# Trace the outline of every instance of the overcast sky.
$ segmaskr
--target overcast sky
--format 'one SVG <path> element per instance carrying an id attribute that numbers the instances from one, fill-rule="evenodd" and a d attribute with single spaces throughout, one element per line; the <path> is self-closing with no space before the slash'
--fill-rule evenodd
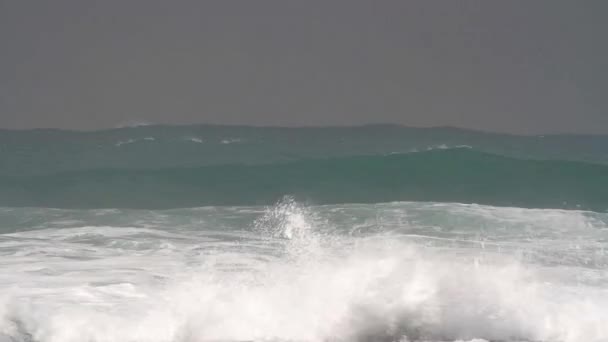
<path id="1" fill-rule="evenodd" d="M 351 125 L 367 123 L 397 123 L 414 126 L 446 125 L 488 130 L 524 133 L 572 132 L 608 133 L 608 1 L 458 1 L 348 0 L 254 1 L 56 0 L 52 1 L 0 0 L 0 128 L 54 127 L 76 129 L 95 129 L 113 127 L 136 121 L 177 124 L 204 123 L 275 125 Z"/>

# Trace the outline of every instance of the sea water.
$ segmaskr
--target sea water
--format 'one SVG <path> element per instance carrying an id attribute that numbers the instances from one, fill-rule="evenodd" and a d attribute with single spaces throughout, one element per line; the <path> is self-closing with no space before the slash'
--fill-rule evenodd
<path id="1" fill-rule="evenodd" d="M 159 126 L 94 132 L 32 131 L 1 131 L 0 224 L 0 341 L 93 341 L 495 341 L 608 341 L 608 181 L 603 151 L 595 145 L 606 137 L 553 136 L 539 142 L 537 137 L 497 136 L 467 131 L 421 130 L 387 127 L 312 129 Z M 183 148 L 184 155 L 167 155 L 160 152 Z"/>

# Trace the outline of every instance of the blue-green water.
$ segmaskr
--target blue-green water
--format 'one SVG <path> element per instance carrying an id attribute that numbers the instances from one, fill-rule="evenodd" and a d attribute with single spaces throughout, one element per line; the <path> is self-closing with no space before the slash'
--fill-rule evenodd
<path id="1" fill-rule="evenodd" d="M 274 128 L 195 126 L 172 127 L 158 126 L 130 128 L 93 132 L 72 132 L 48 130 L 22 131 L 0 131 L 0 206 L 37 206 L 67 208 L 168 208 L 219 205 L 269 205 L 286 195 L 314 204 L 345 203 L 368 203 L 392 201 L 440 201 L 526 207 L 607 210 L 608 204 L 608 136 L 557 136 L 529 137 L 500 135 L 445 128 L 421 129 L 379 125 L 347 128 Z"/>
<path id="2" fill-rule="evenodd" d="M 331 342 L 480 341 L 608 342 L 608 136 L 513 136 L 446 128 L 419 129 L 388 125 L 358 127 L 292 128 L 212 126 L 149 126 L 90 132 L 52 130 L 0 131 L 0 342 L 170 342 L 265 341 Z"/>

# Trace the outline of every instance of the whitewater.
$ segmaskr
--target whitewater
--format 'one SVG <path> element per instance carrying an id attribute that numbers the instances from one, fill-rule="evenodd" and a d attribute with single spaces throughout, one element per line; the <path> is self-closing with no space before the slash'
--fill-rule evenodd
<path id="1" fill-rule="evenodd" d="M 0 131 L 0 297 L 0 342 L 188 342 L 279 341 L 318 342 L 494 341 L 593 342 L 608 341 L 608 172 L 603 136 L 518 137 L 448 129 L 417 129 L 386 126 L 299 129 L 203 126 L 165 127 L 150 126 L 93 132 L 35 131 Z"/>

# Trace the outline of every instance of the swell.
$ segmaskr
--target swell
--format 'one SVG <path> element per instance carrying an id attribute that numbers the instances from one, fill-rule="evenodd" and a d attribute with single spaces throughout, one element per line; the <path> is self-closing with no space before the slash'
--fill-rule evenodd
<path id="1" fill-rule="evenodd" d="M 302 160 L 293 162 L 258 165 L 232 164 L 200 167 L 129 170 L 121 169 L 97 169 L 40 176 L 0 177 L 0 206 L 25 207 L 88 208 L 133 208 L 154 209 L 222 205 L 259 205 L 272 204 L 285 195 L 290 195 L 300 200 L 319 204 L 340 203 L 371 203 L 393 201 L 427 201 L 473 203 L 534 208 L 556 208 L 604 211 L 608 208 L 608 166 L 581 162 L 525 160 L 489 154 L 469 149 L 446 149 L 404 154 Z"/>
<path id="2" fill-rule="evenodd" d="M 403 153 L 452 146 L 470 146 L 476 150 L 522 159 L 583 161 L 608 164 L 608 136 L 572 135 L 521 136 L 490 133 L 450 128 L 415 128 L 392 125 L 375 125 L 348 127 L 309 127 L 303 128 L 195 125 L 191 126 L 147 126 L 87 132 L 52 130 L 0 131 L 0 176 L 31 176 L 102 168 L 115 169 L 189 168 L 228 164 L 265 164 L 312 159 L 350 157 L 360 155 L 381 155 L 396 152 Z"/>

